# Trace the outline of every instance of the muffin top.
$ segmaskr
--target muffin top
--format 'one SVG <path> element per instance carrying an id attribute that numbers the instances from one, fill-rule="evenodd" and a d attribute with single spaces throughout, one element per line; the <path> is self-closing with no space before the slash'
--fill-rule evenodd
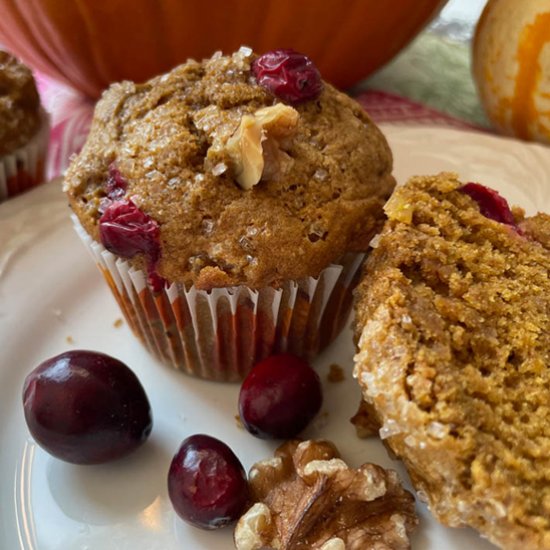
<path id="1" fill-rule="evenodd" d="M 391 153 L 386 140 L 357 102 L 320 80 L 312 98 L 298 101 L 281 100 L 257 81 L 254 65 L 259 58 L 245 47 L 228 57 L 217 54 L 201 63 L 191 60 L 167 73 L 142 84 L 123 82 L 110 87 L 97 104 L 89 139 L 66 173 L 65 186 L 72 208 L 89 235 L 100 241 L 100 216 L 110 216 L 108 209 L 124 201 L 158 228 L 159 249 L 154 268 L 165 279 L 206 289 L 244 284 L 254 288 L 279 285 L 282 280 L 313 276 L 348 252 L 365 250 L 371 237 L 381 224 L 384 204 L 394 186 Z M 125 255 L 135 268 L 146 269 L 147 256 L 134 251 Z"/>
<path id="2" fill-rule="evenodd" d="M 40 125 L 40 116 L 39 112 L 40 100 L 31 70 L 5 51 L 0 51 L 0 156 L 9 154 L 28 142 L 37 131 Z"/>

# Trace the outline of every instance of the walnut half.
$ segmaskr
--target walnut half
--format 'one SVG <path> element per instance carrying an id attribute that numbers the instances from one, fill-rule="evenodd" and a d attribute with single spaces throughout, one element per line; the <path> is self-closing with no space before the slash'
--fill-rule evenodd
<path id="1" fill-rule="evenodd" d="M 282 103 L 258 109 L 254 114 L 248 114 L 243 116 L 236 131 L 228 140 L 225 149 L 230 159 L 235 174 L 235 178 L 241 187 L 246 190 L 250 189 L 262 179 L 266 180 L 277 179 L 287 170 L 292 161 L 288 155 L 281 149 L 281 145 L 294 133 L 299 117 L 298 111 Z"/>
<path id="2" fill-rule="evenodd" d="M 237 550 L 258 550 L 268 548 L 280 550 L 304 550 L 308 549 L 327 550 L 398 550 L 410 548 L 409 535 L 418 523 L 414 508 L 414 497 L 402 488 L 396 473 L 373 464 L 364 464 L 355 470 L 348 467 L 332 443 L 321 440 L 300 441 L 292 440 L 278 448 L 273 459 L 258 462 L 251 469 L 249 479 L 252 499 L 255 503 L 240 519 L 235 529 L 234 537 Z"/>

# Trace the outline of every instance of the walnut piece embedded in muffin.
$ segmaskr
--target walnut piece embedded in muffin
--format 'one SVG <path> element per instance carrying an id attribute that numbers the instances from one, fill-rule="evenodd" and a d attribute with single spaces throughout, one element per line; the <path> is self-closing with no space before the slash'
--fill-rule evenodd
<path id="1" fill-rule="evenodd" d="M 319 97 L 293 106 L 282 103 L 257 83 L 250 68 L 254 56 L 244 48 L 231 56 L 215 55 L 202 63 L 191 60 L 168 73 L 143 84 L 124 83 L 113 85 L 99 101 L 88 141 L 67 172 L 65 184 L 73 210 L 89 234 L 98 241 L 98 222 L 110 166 L 115 166 L 127 183 L 125 196 L 159 224 L 161 245 L 158 271 L 167 281 L 191 284 L 204 289 L 242 284 L 255 288 L 278 285 L 281 281 L 315 275 L 347 252 L 364 251 L 372 235 L 381 225 L 383 205 L 393 188 L 391 152 L 382 134 L 356 102 L 325 83 Z M 130 260 L 135 267 L 144 269 L 144 260 L 138 255 Z"/>
<path id="2" fill-rule="evenodd" d="M 492 191 L 475 184 L 462 185 L 452 173 L 434 177 L 414 178 L 395 192 L 385 208 L 389 218 L 366 265 L 362 281 L 356 291 L 356 332 L 359 343 L 355 372 L 367 400 L 375 412 L 388 446 L 404 461 L 416 488 L 426 497 L 433 513 L 444 523 L 453 526 L 471 525 L 496 544 L 509 549 L 549 549 L 550 545 L 550 252 L 548 237 L 550 217 L 542 213 L 527 219 L 519 209 L 510 210 L 504 200 Z M 486 214 L 509 221 L 503 223 L 487 218 Z"/>
<path id="3" fill-rule="evenodd" d="M 12 56 L 6 52 L 0 50 L 0 156 L 11 153 L 28 142 L 38 130 L 40 125 L 40 116 L 39 112 L 40 102 L 34 79 L 29 68 L 19 62 Z"/>

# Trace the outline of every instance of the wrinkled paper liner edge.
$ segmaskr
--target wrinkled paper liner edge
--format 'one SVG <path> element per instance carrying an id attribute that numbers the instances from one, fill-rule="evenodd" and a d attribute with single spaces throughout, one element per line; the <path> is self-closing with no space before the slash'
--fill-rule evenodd
<path id="1" fill-rule="evenodd" d="M 45 181 L 46 157 L 48 148 L 50 129 L 49 115 L 42 108 L 40 113 L 41 123 L 40 128 L 28 143 L 11 153 L 0 157 L 0 202 L 37 186 Z"/>
<path id="2" fill-rule="evenodd" d="M 91 238 L 73 213 L 72 218 L 77 233 L 86 246 L 110 287 L 131 329 L 153 355 L 174 368 L 205 379 L 223 381 L 237 381 L 243 379 L 255 363 L 274 353 L 289 352 L 311 360 L 337 336 L 347 321 L 351 307 L 351 292 L 356 283 L 365 254 L 350 253 L 341 259 L 341 263 L 328 266 L 318 276 L 285 282 L 279 290 L 269 287 L 256 290 L 243 286 L 217 288 L 207 291 L 174 283 L 162 291 L 155 293 L 150 290 L 145 272 L 135 269 L 126 261 L 113 254 Z"/>

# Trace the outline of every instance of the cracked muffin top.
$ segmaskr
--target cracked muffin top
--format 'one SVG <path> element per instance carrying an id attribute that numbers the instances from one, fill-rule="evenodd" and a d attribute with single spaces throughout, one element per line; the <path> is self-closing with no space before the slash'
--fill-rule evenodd
<path id="1" fill-rule="evenodd" d="M 40 123 L 40 100 L 31 70 L 5 51 L 0 51 L 0 156 L 9 154 L 27 143 L 39 129 Z"/>
<path id="2" fill-rule="evenodd" d="M 218 54 L 201 62 L 190 60 L 170 72 L 142 84 L 123 82 L 110 87 L 97 104 L 89 139 L 66 173 L 65 184 L 71 207 L 88 233 L 99 242 L 101 215 L 115 199 L 130 202 L 158 225 L 159 253 L 156 269 L 164 279 L 206 289 L 244 284 L 252 288 L 279 285 L 283 280 L 314 276 L 348 252 L 364 251 L 383 220 L 383 205 L 394 187 L 391 153 L 386 140 L 358 103 L 319 79 L 307 98 L 296 100 L 271 85 L 254 67 L 260 59 L 245 47 L 228 57 Z M 146 255 L 137 252 L 129 260 L 135 268 L 146 269 Z M 282 67 L 284 79 L 295 69 Z M 298 93 L 303 84 L 298 78 Z"/>

